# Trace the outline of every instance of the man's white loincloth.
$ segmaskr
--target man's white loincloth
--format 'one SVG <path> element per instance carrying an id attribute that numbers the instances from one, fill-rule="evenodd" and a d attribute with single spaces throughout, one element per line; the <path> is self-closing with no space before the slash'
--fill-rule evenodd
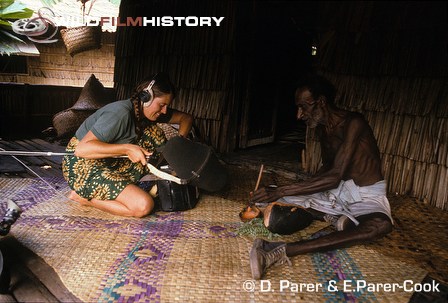
<path id="1" fill-rule="evenodd" d="M 384 179 L 372 185 L 360 187 L 355 184 L 353 180 L 341 181 L 338 188 L 324 192 L 309 195 L 297 196 L 286 196 L 280 199 L 279 202 L 301 206 L 307 208 L 311 208 L 324 213 L 334 215 L 345 215 L 353 221 L 357 226 L 359 223 L 355 217 L 367 214 L 378 212 L 386 214 L 393 223 L 389 202 L 386 196 L 387 190 L 387 183 Z"/>

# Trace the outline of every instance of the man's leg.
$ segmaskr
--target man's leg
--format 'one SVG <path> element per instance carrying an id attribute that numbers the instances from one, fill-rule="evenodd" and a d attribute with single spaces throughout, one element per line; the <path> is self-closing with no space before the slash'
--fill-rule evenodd
<path id="1" fill-rule="evenodd" d="M 392 224 L 387 215 L 380 213 L 367 214 L 356 218 L 361 223 L 357 226 L 353 225 L 342 231 L 335 232 L 315 239 L 300 241 L 290 243 L 274 242 L 268 242 L 257 239 L 254 244 L 250 253 L 250 261 L 252 273 L 254 279 L 260 279 L 264 272 L 270 265 L 275 264 L 277 259 L 283 261 L 286 257 L 290 257 L 302 254 L 314 252 L 319 252 L 348 247 L 381 238 L 387 234 L 392 230 Z"/>
<path id="2" fill-rule="evenodd" d="M 314 239 L 307 240 L 289 243 L 286 246 L 286 252 L 287 256 L 294 256 L 307 253 L 325 251 L 352 246 L 381 238 L 392 231 L 392 224 L 387 215 L 380 213 L 372 213 L 374 214 L 364 215 L 356 218 L 360 222 L 358 226 L 351 225 L 345 230 L 336 232 Z"/>

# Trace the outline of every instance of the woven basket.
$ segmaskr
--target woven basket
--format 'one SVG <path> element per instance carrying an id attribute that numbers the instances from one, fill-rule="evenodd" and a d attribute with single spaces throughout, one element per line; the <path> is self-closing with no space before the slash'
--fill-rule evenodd
<path id="1" fill-rule="evenodd" d="M 101 26 L 81 26 L 77 27 L 62 29 L 60 30 L 62 38 L 69 54 L 72 56 L 81 52 L 94 49 L 99 49 L 101 46 Z"/>
<path id="2" fill-rule="evenodd" d="M 52 120 L 54 128 L 56 131 L 56 138 L 59 139 L 69 138 L 73 136 L 82 123 L 91 115 L 97 110 L 78 110 L 69 108 L 58 113 L 54 115 Z"/>

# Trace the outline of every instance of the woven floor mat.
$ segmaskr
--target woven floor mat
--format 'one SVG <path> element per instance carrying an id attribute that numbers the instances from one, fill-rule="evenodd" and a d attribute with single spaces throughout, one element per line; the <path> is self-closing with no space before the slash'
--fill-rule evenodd
<path id="1" fill-rule="evenodd" d="M 203 195 L 197 207 L 187 212 L 160 213 L 141 219 L 116 217 L 91 208 L 81 207 L 77 203 L 66 200 L 63 195 L 69 191 L 63 180 L 55 179 L 47 180 L 62 193 L 58 196 L 42 182 L 35 179 L 0 179 L 0 197 L 13 199 L 23 210 L 23 214 L 12 227 L 11 234 L 45 260 L 54 269 L 71 292 L 85 302 L 328 302 L 408 302 L 413 293 L 399 289 L 392 292 L 380 289 L 364 288 L 356 290 L 356 283 L 366 283 L 372 287 L 385 283 L 397 283 L 401 286 L 406 280 L 417 284 L 424 278 L 427 272 L 419 266 L 380 252 L 371 245 L 293 257 L 291 266 L 285 265 L 270 268 L 262 282 L 252 281 L 248 257 L 253 239 L 236 235 L 242 224 L 237 217 L 242 203 L 215 196 Z M 317 222 L 303 232 L 290 236 L 284 240 L 296 240 L 309 237 L 317 232 L 325 231 L 325 226 Z M 290 283 L 288 288 L 280 289 Z"/>
<path id="2" fill-rule="evenodd" d="M 447 284 L 448 280 L 448 212 L 436 208 L 432 206 L 426 205 L 414 198 L 399 196 L 389 197 L 392 212 L 395 223 L 394 230 L 389 234 L 383 240 L 372 243 L 372 247 L 383 254 L 392 256 L 396 259 L 416 264 L 429 272 L 432 277 Z"/>
<path id="3" fill-rule="evenodd" d="M 219 196 L 223 198 L 247 204 L 249 197 L 249 193 L 255 189 L 261 165 L 254 165 L 250 163 L 241 163 L 233 165 L 227 165 L 227 169 L 229 174 L 228 186 L 222 191 L 218 193 L 214 193 L 214 196 Z M 291 172 L 267 165 L 265 164 L 259 187 L 270 185 L 272 184 L 280 186 L 290 183 L 294 180 L 303 179 L 305 175 L 299 175 L 291 173 Z"/>
<path id="4" fill-rule="evenodd" d="M 389 195 L 392 213 L 395 221 L 394 231 L 381 240 L 373 242 L 369 246 L 381 253 L 402 261 L 415 264 L 423 268 L 429 272 L 430 276 L 448 285 L 448 212 L 423 203 L 412 197 Z M 230 165 L 229 170 L 232 176 L 232 190 L 227 192 L 227 198 L 247 204 L 248 194 L 254 188 L 259 168 L 251 164 L 240 163 L 236 165 Z M 282 173 L 278 168 L 272 170 L 268 165 L 260 185 L 266 185 L 271 183 L 280 184 L 288 184 L 298 179 L 303 179 L 305 176 L 299 174 L 295 176 Z"/>

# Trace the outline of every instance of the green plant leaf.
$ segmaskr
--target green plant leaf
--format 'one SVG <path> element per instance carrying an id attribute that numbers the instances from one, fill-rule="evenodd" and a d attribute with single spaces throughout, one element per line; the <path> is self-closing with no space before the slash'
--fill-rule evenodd
<path id="1" fill-rule="evenodd" d="M 13 0 L 1 0 L 0 3 L 0 10 L 2 10 L 9 6 L 10 5 L 15 1 Z"/>
<path id="2" fill-rule="evenodd" d="M 8 19 L 12 20 L 19 19 L 30 18 L 33 14 L 33 10 L 27 8 L 23 8 L 22 10 L 17 11 L 13 11 L 6 13 L 0 13 L 0 18 L 3 19 Z"/>
<path id="3" fill-rule="evenodd" d="M 5 15 L 12 13 L 20 12 L 26 10 L 27 8 L 25 5 L 20 2 L 16 1 L 14 1 L 14 2 L 4 8 L 0 10 L 0 17 L 4 17 L 2 16 Z"/>
<path id="4" fill-rule="evenodd" d="M 11 23 L 6 20 L 4 20 L 0 19 L 0 27 L 6 28 L 7 29 L 11 29 Z"/>

